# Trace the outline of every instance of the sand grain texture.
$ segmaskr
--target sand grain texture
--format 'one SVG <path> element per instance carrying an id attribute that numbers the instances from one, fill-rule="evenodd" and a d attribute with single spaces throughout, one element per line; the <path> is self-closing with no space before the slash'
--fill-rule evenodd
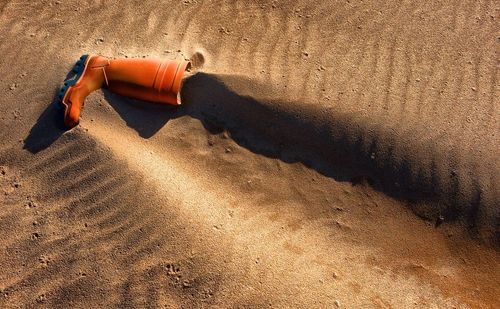
<path id="1" fill-rule="evenodd" d="M 499 138 L 499 8 L 496 1 L 241 1 L 144 1 L 3 1 L 0 5 L 0 190 L 0 307 L 94 308 L 99 307 L 134 308 L 268 308 L 499 308 Z M 195 60 L 200 70 L 184 82 L 183 107 L 161 106 L 124 98 L 104 90 L 93 93 L 87 99 L 80 126 L 70 131 L 62 131 L 60 115 L 52 103 L 62 80 L 81 53 L 98 53 L 113 57 L 158 57 Z"/>

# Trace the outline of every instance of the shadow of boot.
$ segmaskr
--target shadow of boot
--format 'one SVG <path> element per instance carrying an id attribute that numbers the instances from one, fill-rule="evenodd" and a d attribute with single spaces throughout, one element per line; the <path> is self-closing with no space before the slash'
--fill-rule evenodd
<path id="1" fill-rule="evenodd" d="M 37 120 L 35 124 L 31 129 L 27 137 L 25 138 L 23 148 L 33 153 L 36 153 L 47 148 L 57 140 L 66 130 L 63 120 L 63 116 L 64 110 L 55 104 L 55 98 L 52 103 L 47 107 Z"/>
<path id="2" fill-rule="evenodd" d="M 138 132 L 139 136 L 146 139 L 151 137 L 157 133 L 162 127 L 166 125 L 169 120 L 179 117 L 183 115 L 183 110 L 178 106 L 147 102 L 126 97 L 113 93 L 106 89 L 103 89 L 104 95 L 110 105 L 125 121 L 128 126 Z"/>

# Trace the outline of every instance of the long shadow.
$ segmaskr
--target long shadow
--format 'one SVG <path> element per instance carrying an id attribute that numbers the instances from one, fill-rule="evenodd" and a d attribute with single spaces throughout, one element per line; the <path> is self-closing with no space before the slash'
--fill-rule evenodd
<path id="1" fill-rule="evenodd" d="M 200 120 L 208 131 L 215 133 L 227 130 L 238 144 L 258 154 L 288 162 L 300 162 L 326 176 L 341 181 L 350 181 L 353 185 L 368 183 L 378 190 L 396 198 L 409 202 L 416 213 L 439 224 L 444 218 L 449 221 L 465 218 L 474 227 L 483 208 L 492 206 L 484 204 L 484 200 L 476 198 L 470 201 L 460 196 L 459 185 L 446 188 L 447 176 L 438 176 L 434 161 L 430 178 L 421 176 L 421 167 L 412 152 L 413 145 L 407 145 L 405 153 L 399 153 L 399 159 L 395 160 L 394 149 L 399 141 L 412 138 L 395 139 L 394 132 L 382 122 L 352 114 L 339 113 L 314 104 L 304 102 L 261 99 L 273 91 L 267 86 L 240 76 L 197 73 L 186 80 L 183 86 L 183 105 L 176 107 L 147 103 L 127 98 L 105 91 L 105 96 L 111 105 L 126 122 L 128 126 L 136 130 L 141 137 L 150 138 L 170 120 L 186 115 Z M 32 129 L 24 147 L 33 152 L 48 146 L 63 132 L 58 124 L 60 120 L 54 121 L 55 110 L 49 107 Z M 480 224 L 489 224 L 497 218 L 490 218 Z M 479 193 L 481 188 L 475 188 Z"/>
<path id="2" fill-rule="evenodd" d="M 445 221 L 465 220 L 469 225 L 469 232 L 477 234 L 477 225 L 490 226 L 497 218 L 485 218 L 478 220 L 484 209 L 490 207 L 485 200 L 478 198 L 482 188 L 473 188 L 476 192 L 474 200 L 470 200 L 461 193 L 459 184 L 447 188 L 448 177 L 453 177 L 454 171 L 446 169 L 449 174 L 441 175 L 436 171 L 436 165 L 434 161 L 428 178 L 422 175 L 423 164 L 414 156 L 414 145 L 399 147 L 402 140 L 411 140 L 412 136 L 397 136 L 384 122 L 353 114 L 341 113 L 308 102 L 269 100 L 264 98 L 273 91 L 268 86 L 240 76 L 197 73 L 186 80 L 183 89 L 183 105 L 177 108 L 153 106 L 146 108 L 138 101 L 135 106 L 122 97 L 108 95 L 108 100 L 132 128 L 136 129 L 141 137 L 153 136 L 168 120 L 187 115 L 200 120 L 208 131 L 215 134 L 226 129 L 237 143 L 255 153 L 287 162 L 300 162 L 326 176 L 341 181 L 350 181 L 353 185 L 368 183 L 378 190 L 398 199 L 409 202 L 412 209 L 419 215 L 427 219 L 436 220 L 436 226 Z M 395 147 L 406 149 L 396 159 Z M 494 230 L 490 236 L 496 238 Z M 429 141 L 436 144 L 440 141 Z"/>
<path id="3" fill-rule="evenodd" d="M 238 144 L 256 153 L 287 162 L 300 162 L 326 176 L 341 181 L 349 181 L 354 185 L 366 183 L 390 196 L 408 202 L 411 209 L 418 215 L 429 220 L 434 220 L 437 228 L 442 222 L 460 221 L 466 226 L 471 235 L 490 240 L 496 244 L 500 244 L 499 215 L 497 210 L 498 194 L 479 184 L 479 176 L 466 167 L 459 167 L 442 160 L 442 151 L 446 151 L 449 158 L 459 158 L 458 150 L 444 149 L 438 150 L 434 147 L 440 144 L 442 140 L 427 140 L 424 146 L 415 140 L 413 131 L 405 132 L 392 127 L 385 120 L 349 113 L 343 113 L 315 104 L 297 101 L 285 101 L 265 99 L 274 92 L 270 87 L 240 76 L 198 73 L 187 80 L 183 87 L 183 106 L 177 115 L 187 115 L 199 119 L 209 131 L 216 133 L 226 129 Z M 419 148 L 433 149 L 430 168 L 426 163 L 426 158 L 419 157 Z M 458 173 L 467 174 L 470 179 L 459 178 Z M 469 180 L 476 185 L 467 186 Z M 419 131 L 425 128 L 414 128 Z"/>
<path id="4" fill-rule="evenodd" d="M 341 181 L 349 181 L 355 185 L 366 182 L 391 195 L 410 200 L 430 200 L 436 196 L 432 188 L 422 187 L 414 191 L 416 184 L 408 182 L 411 177 L 411 167 L 403 165 L 395 171 L 386 164 L 380 164 L 371 157 L 384 133 L 355 115 L 337 113 L 318 105 L 295 101 L 267 100 L 266 96 L 271 90 L 267 86 L 243 77 L 228 75 L 217 76 L 199 73 L 187 80 L 183 88 L 183 113 L 200 120 L 208 130 L 215 133 L 226 129 L 238 144 L 256 153 L 272 158 L 276 158 L 288 163 L 300 162 L 326 176 Z M 363 146 L 366 141 L 372 141 L 369 148 Z M 393 187 L 394 182 L 399 183 L 397 188 Z M 256 95 L 265 99 L 255 99 Z M 411 190 L 404 189 L 411 186 Z"/>
<path id="5" fill-rule="evenodd" d="M 370 126 L 365 120 L 349 114 L 339 114 L 314 105 L 301 102 L 259 99 L 254 96 L 265 97 L 271 90 L 267 86 L 243 77 L 231 75 L 214 75 L 203 73 L 197 73 L 186 80 L 183 89 L 183 104 L 179 107 L 171 107 L 144 103 L 105 92 L 106 97 L 110 103 L 131 128 L 135 129 L 142 137 L 147 138 L 153 135 L 168 121 L 186 115 L 200 120 L 208 131 L 215 133 L 227 130 L 238 144 L 256 153 L 290 163 L 301 162 L 324 175 L 340 181 L 350 181 L 354 184 L 366 182 L 391 195 L 413 201 L 434 200 L 438 194 L 431 185 L 413 180 L 411 164 L 405 160 L 397 167 L 373 159 L 372 155 L 377 149 L 380 140 L 386 132 L 382 132 L 374 125 Z M 367 148 L 363 146 L 367 140 L 371 141 L 371 146 Z"/>

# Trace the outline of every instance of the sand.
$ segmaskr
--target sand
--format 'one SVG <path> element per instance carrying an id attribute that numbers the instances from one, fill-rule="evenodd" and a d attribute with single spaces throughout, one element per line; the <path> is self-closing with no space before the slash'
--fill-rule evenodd
<path id="1" fill-rule="evenodd" d="M 498 308 L 499 282 L 499 106 L 499 3 L 494 1 L 194 1 L 144 1 L 3 1 L 0 6 L 0 298 L 0 308 L 34 307 L 61 308 L 434 308 Z M 88 96 L 79 127 L 69 131 L 62 130 L 60 113 L 52 104 L 61 82 L 82 53 L 97 53 L 112 57 L 156 57 L 194 60 L 198 70 L 186 80 L 182 91 L 183 105 L 178 108 L 151 104 L 119 96 L 102 89 Z"/>

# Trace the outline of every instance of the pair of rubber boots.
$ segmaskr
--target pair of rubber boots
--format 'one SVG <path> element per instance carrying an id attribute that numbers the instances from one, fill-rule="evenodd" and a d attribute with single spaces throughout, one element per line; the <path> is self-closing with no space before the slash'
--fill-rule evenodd
<path id="1" fill-rule="evenodd" d="M 190 62 L 184 61 L 163 60 L 150 58 L 111 59 L 97 55 L 83 55 L 71 70 L 75 75 L 66 80 L 58 95 L 58 101 L 64 108 L 64 123 L 67 128 L 72 128 L 79 123 L 80 114 L 86 97 L 92 92 L 103 87 L 107 87 L 111 91 L 118 94 L 146 101 L 175 105 L 179 105 L 181 84 L 184 72 L 190 68 Z"/>

